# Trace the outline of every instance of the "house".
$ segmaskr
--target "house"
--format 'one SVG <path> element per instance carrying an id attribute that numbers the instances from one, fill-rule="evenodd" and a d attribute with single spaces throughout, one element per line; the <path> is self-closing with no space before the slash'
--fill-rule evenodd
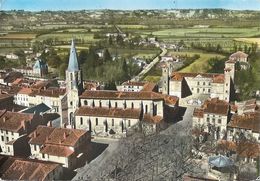
<path id="1" fill-rule="evenodd" d="M 248 54 L 245 53 L 241 51 L 239 51 L 234 53 L 228 58 L 231 60 L 235 60 L 233 61 L 239 62 L 242 69 L 247 69 L 249 67 L 248 60 Z"/>
<path id="2" fill-rule="evenodd" d="M 203 95 L 212 98 L 218 98 L 229 102 L 233 98 L 234 94 L 233 88 L 235 72 L 235 62 L 230 60 L 225 62 L 224 74 L 204 73 L 190 73 L 176 72 L 172 72 L 173 69 L 172 64 L 165 64 L 165 66 L 162 66 L 162 93 L 183 98 L 187 97 L 191 95 L 195 96 L 199 96 Z"/>
<path id="3" fill-rule="evenodd" d="M 232 115 L 231 120 L 228 124 L 227 127 L 227 139 L 231 141 L 235 141 L 244 138 L 252 140 L 254 140 L 259 143 L 260 143 L 260 111 L 258 110 L 254 112 L 247 112 L 242 115 L 234 114 Z"/>
<path id="4" fill-rule="evenodd" d="M 215 139 L 219 139 L 223 137 L 225 134 L 227 130 L 227 125 L 229 121 L 230 106 L 228 102 L 221 100 L 220 101 L 218 98 L 208 99 L 204 102 L 204 104 L 199 108 L 195 108 L 193 113 L 192 124 L 193 129 L 197 129 L 201 132 L 205 132 L 211 134 L 213 134 Z"/>
<path id="5" fill-rule="evenodd" d="M 17 157 L 12 157 L 1 155 L 0 156 L 0 178 L 3 180 L 37 180 L 41 181 L 48 180 L 57 180 L 62 178 L 63 173 L 63 169 L 60 164 L 55 163 L 51 162 L 45 162 L 37 160 L 19 158 Z"/>
<path id="6" fill-rule="evenodd" d="M 35 76 L 42 77 L 48 74 L 48 67 L 47 63 L 43 62 L 41 59 L 37 59 L 33 67 L 33 75 Z"/>
<path id="7" fill-rule="evenodd" d="M 26 67 L 14 68 L 11 70 L 18 72 L 19 72 L 26 76 L 29 76 L 42 77 L 48 74 L 48 65 L 40 59 L 37 59 L 33 66 L 34 67 Z"/>
<path id="8" fill-rule="evenodd" d="M 62 164 L 62 166 L 71 169 L 75 169 L 82 158 L 83 153 L 85 155 L 89 147 L 90 139 L 90 135 L 87 131 L 82 130 L 63 128 L 58 128 L 43 126 L 38 126 L 36 130 L 29 135 L 30 140 L 29 141 L 30 148 L 32 156 L 30 157 L 46 161 L 50 161 Z"/>
<path id="9" fill-rule="evenodd" d="M 19 58 L 20 57 L 13 53 L 9 53 L 11 54 L 7 54 L 6 57 L 8 59 L 16 60 L 19 59 Z"/>
<path id="10" fill-rule="evenodd" d="M 0 137 L 1 154 L 12 155 L 26 155 L 28 154 L 28 150 L 26 150 L 26 138 L 25 136 L 31 133 L 39 125 L 47 125 L 48 121 L 44 119 L 42 115 L 36 114 L 30 114 L 14 112 L 4 110 L 0 110 L 0 133 L 1 139 Z"/>
<path id="11" fill-rule="evenodd" d="M 136 82 L 128 81 L 121 84 L 122 85 L 117 86 L 117 90 L 120 91 L 134 92 L 147 91 L 157 91 L 157 85 L 153 83 L 147 82 Z"/>
<path id="12" fill-rule="evenodd" d="M 243 159 L 241 160 L 248 163 L 249 162 L 256 163 L 260 156 L 260 144 L 256 142 L 248 140 L 233 141 L 225 140 L 221 140 L 219 141 L 217 146 L 218 152 L 223 152 L 232 156 L 234 154 L 236 154 L 238 158 Z"/>

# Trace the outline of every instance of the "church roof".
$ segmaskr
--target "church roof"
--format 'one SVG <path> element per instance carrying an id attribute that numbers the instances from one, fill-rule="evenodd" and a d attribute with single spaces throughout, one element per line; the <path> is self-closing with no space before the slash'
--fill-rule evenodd
<path id="1" fill-rule="evenodd" d="M 79 67 L 78 63 L 76 50 L 74 40 L 72 40 L 71 45 L 70 53 L 69 62 L 68 69 L 66 69 L 70 72 L 79 71 Z"/>

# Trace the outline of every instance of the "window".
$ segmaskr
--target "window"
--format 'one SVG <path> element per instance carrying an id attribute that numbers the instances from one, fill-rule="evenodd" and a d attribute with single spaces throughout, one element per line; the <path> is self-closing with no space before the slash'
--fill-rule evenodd
<path id="1" fill-rule="evenodd" d="M 44 159 L 45 158 L 45 154 L 42 153 L 42 158 Z"/>
<path id="2" fill-rule="evenodd" d="M 218 124 L 221 124 L 221 119 L 218 119 Z"/>
<path id="3" fill-rule="evenodd" d="M 10 152 L 10 147 L 8 145 L 7 149 L 8 147 L 8 152 Z"/>
<path id="4" fill-rule="evenodd" d="M 98 125 L 98 118 L 96 118 L 96 125 Z"/>
<path id="5" fill-rule="evenodd" d="M 199 93 L 199 88 L 197 88 L 197 93 Z"/>
<path id="6" fill-rule="evenodd" d="M 4 136 L 1 136 L 1 140 L 4 141 Z"/>
<path id="7" fill-rule="evenodd" d="M 73 104 L 72 100 L 70 103 L 70 106 L 74 105 Z"/>
<path id="8" fill-rule="evenodd" d="M 211 118 L 207 118 L 207 122 L 209 123 L 210 119 Z"/>
<path id="9" fill-rule="evenodd" d="M 215 118 L 213 118 L 212 121 L 213 124 L 215 124 Z"/>
<path id="10" fill-rule="evenodd" d="M 200 85 L 200 82 L 197 82 L 197 85 Z"/>
<path id="11" fill-rule="evenodd" d="M 84 100 L 84 105 L 88 105 L 88 101 L 86 100 Z"/>
<path id="12" fill-rule="evenodd" d="M 145 113 L 148 113 L 148 105 L 145 105 Z"/>
<path id="13" fill-rule="evenodd" d="M 9 142 L 9 137 L 6 137 L 6 141 Z"/>
<path id="14" fill-rule="evenodd" d="M 99 101 L 99 107 L 102 107 L 102 103 L 103 102 Z"/>
<path id="15" fill-rule="evenodd" d="M 83 119 L 84 118 L 80 117 L 80 125 L 83 125 Z"/>
<path id="16" fill-rule="evenodd" d="M 12 137 L 14 134 L 14 132 L 11 132 Z"/>
<path id="17" fill-rule="evenodd" d="M 133 102 L 131 106 L 133 110 L 134 107 L 134 103 Z"/>
<path id="18" fill-rule="evenodd" d="M 34 145 L 34 149 L 36 152 L 37 148 L 36 145 Z"/>
<path id="19" fill-rule="evenodd" d="M 118 104 L 117 106 L 117 102 L 115 102 L 115 108 L 117 108 Z"/>
<path id="20" fill-rule="evenodd" d="M 208 89 L 208 93 L 210 93 L 210 89 Z"/>
<path id="21" fill-rule="evenodd" d="M 112 126 L 114 126 L 114 119 L 112 119 Z"/>
<path id="22" fill-rule="evenodd" d="M 203 82 L 203 85 L 205 85 L 205 82 Z"/>
<path id="23" fill-rule="evenodd" d="M 128 127 L 132 126 L 131 125 L 131 120 L 128 120 Z M 259 138 L 260 138 L 260 137 L 259 136 Z"/>

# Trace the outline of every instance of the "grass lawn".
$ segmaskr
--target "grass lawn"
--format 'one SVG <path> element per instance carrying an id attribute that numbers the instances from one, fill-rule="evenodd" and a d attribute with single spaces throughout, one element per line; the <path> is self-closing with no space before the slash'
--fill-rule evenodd
<path id="1" fill-rule="evenodd" d="M 183 52 L 170 52 L 170 54 L 176 56 L 176 55 L 183 56 L 187 55 L 188 56 L 192 56 L 196 54 L 199 54 L 200 56 L 201 57 L 193 62 L 193 63 L 186 67 L 180 70 L 180 72 L 186 72 L 197 73 L 201 72 L 203 73 L 207 72 L 211 68 L 208 64 L 208 59 L 216 57 L 223 58 L 225 57 L 219 54 L 212 53 L 208 53 L 200 51 L 185 51 Z"/>
<path id="2" fill-rule="evenodd" d="M 156 83 L 158 83 L 160 81 L 161 77 L 162 76 L 151 76 L 149 75 L 145 77 L 144 80 L 145 81 Z"/>

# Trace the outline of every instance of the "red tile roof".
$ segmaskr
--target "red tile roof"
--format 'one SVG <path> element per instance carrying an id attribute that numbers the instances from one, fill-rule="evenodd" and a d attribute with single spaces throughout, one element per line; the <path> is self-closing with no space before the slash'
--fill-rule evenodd
<path id="1" fill-rule="evenodd" d="M 247 58 L 248 56 L 249 55 L 241 51 L 237 51 L 239 52 L 234 53 L 231 55 L 230 56 L 231 59 L 243 58 Z"/>
<path id="2" fill-rule="evenodd" d="M 224 83 L 224 74 L 218 74 L 202 73 L 187 73 L 177 72 L 173 72 L 171 76 L 171 80 L 177 81 L 181 81 L 184 79 L 182 78 L 188 77 L 192 77 L 194 78 L 198 76 L 199 75 L 203 77 L 204 78 L 210 78 L 212 79 L 214 83 Z"/>
<path id="3" fill-rule="evenodd" d="M 74 129 L 60 128 L 56 128 L 44 126 L 39 125 L 36 130 L 28 136 L 31 138 L 29 142 L 31 144 L 37 144 L 41 145 L 46 144 L 51 145 L 70 146 L 74 146 L 83 135 L 87 134 L 87 132 L 83 130 Z"/>
<path id="4" fill-rule="evenodd" d="M 34 116 L 33 114 L 27 114 L 15 112 L 12 112 L 4 110 L 0 110 L 0 129 L 17 132 L 22 128 L 25 128 L 26 126 L 26 122 L 27 122 L 31 123 Z"/>
<path id="5" fill-rule="evenodd" d="M 149 82 L 144 85 L 142 90 L 140 91 L 154 91 L 156 86 L 158 86 L 154 83 L 151 83 Z"/>
<path id="6" fill-rule="evenodd" d="M 231 141 L 222 140 L 218 142 L 218 149 L 229 151 L 234 151 L 240 156 L 246 158 L 256 158 L 260 156 L 260 144 L 258 143 L 252 142 L 248 140 L 248 141 L 233 142 Z"/>
<path id="7" fill-rule="evenodd" d="M 149 91 L 133 92 L 112 91 L 111 91 L 86 91 L 79 97 L 82 99 L 101 99 L 128 100 L 165 100 L 166 104 L 174 104 L 178 103 L 178 97 L 174 96 L 170 96 L 164 95 L 157 93 Z"/>
<path id="8" fill-rule="evenodd" d="M 229 103 L 225 101 L 221 100 L 220 100 L 217 98 L 212 98 L 214 99 L 210 99 L 206 100 L 202 106 L 202 109 L 204 109 L 204 112 L 207 113 L 212 113 L 220 115 L 227 115 L 229 111 Z"/>
<path id="9" fill-rule="evenodd" d="M 76 111 L 75 115 L 78 116 L 89 116 L 106 117 L 124 118 L 128 118 L 139 119 L 141 114 L 141 109 L 133 109 L 129 108 L 125 109 L 121 108 L 112 108 L 102 107 L 98 107 L 82 106 Z"/>
<path id="10" fill-rule="evenodd" d="M 60 167 L 60 165 L 55 163 L 49 162 L 45 162 L 37 160 L 33 160 L 17 158 L 13 157 L 6 158 L 8 159 L 4 161 L 0 167 L 0 171 L 1 179 L 6 180 L 46 180 L 47 175 L 49 174 L 59 167 Z"/>
<path id="11" fill-rule="evenodd" d="M 40 153 L 56 156 L 61 157 L 68 157 L 74 153 L 74 151 L 68 147 L 67 146 L 53 145 L 46 144 L 40 151 Z"/>
<path id="12" fill-rule="evenodd" d="M 194 117 L 203 118 L 204 116 L 204 110 L 200 108 L 195 108 L 193 114 Z"/>
<path id="13" fill-rule="evenodd" d="M 258 111 L 254 112 L 248 113 L 244 113 L 244 115 L 240 115 L 234 114 L 231 119 L 232 120 L 228 123 L 228 127 L 235 128 L 237 128 L 251 130 L 254 132 L 260 133 L 260 112 Z"/>
<path id="14" fill-rule="evenodd" d="M 1 91 L 0 94 L 0 101 L 2 101 L 6 99 L 8 99 L 12 97 L 13 97 L 13 95 L 7 94 L 1 94 Z"/>
<path id="15" fill-rule="evenodd" d="M 163 121 L 163 117 L 159 116 L 160 115 L 153 116 L 149 114 L 144 114 L 144 116 L 143 121 L 151 123 L 155 123 L 155 124 L 159 123 Z"/>
<path id="16" fill-rule="evenodd" d="M 33 90 L 33 92 L 29 95 L 34 96 L 38 96 L 36 95 L 40 96 L 53 97 L 58 97 L 64 95 L 65 95 L 66 91 L 65 89 L 53 88 L 48 88 L 50 89 L 42 90 Z"/>
<path id="17" fill-rule="evenodd" d="M 19 94 L 23 94 L 30 95 L 32 93 L 32 89 L 30 88 L 25 88 L 25 87 L 21 89 L 18 93 Z"/>

